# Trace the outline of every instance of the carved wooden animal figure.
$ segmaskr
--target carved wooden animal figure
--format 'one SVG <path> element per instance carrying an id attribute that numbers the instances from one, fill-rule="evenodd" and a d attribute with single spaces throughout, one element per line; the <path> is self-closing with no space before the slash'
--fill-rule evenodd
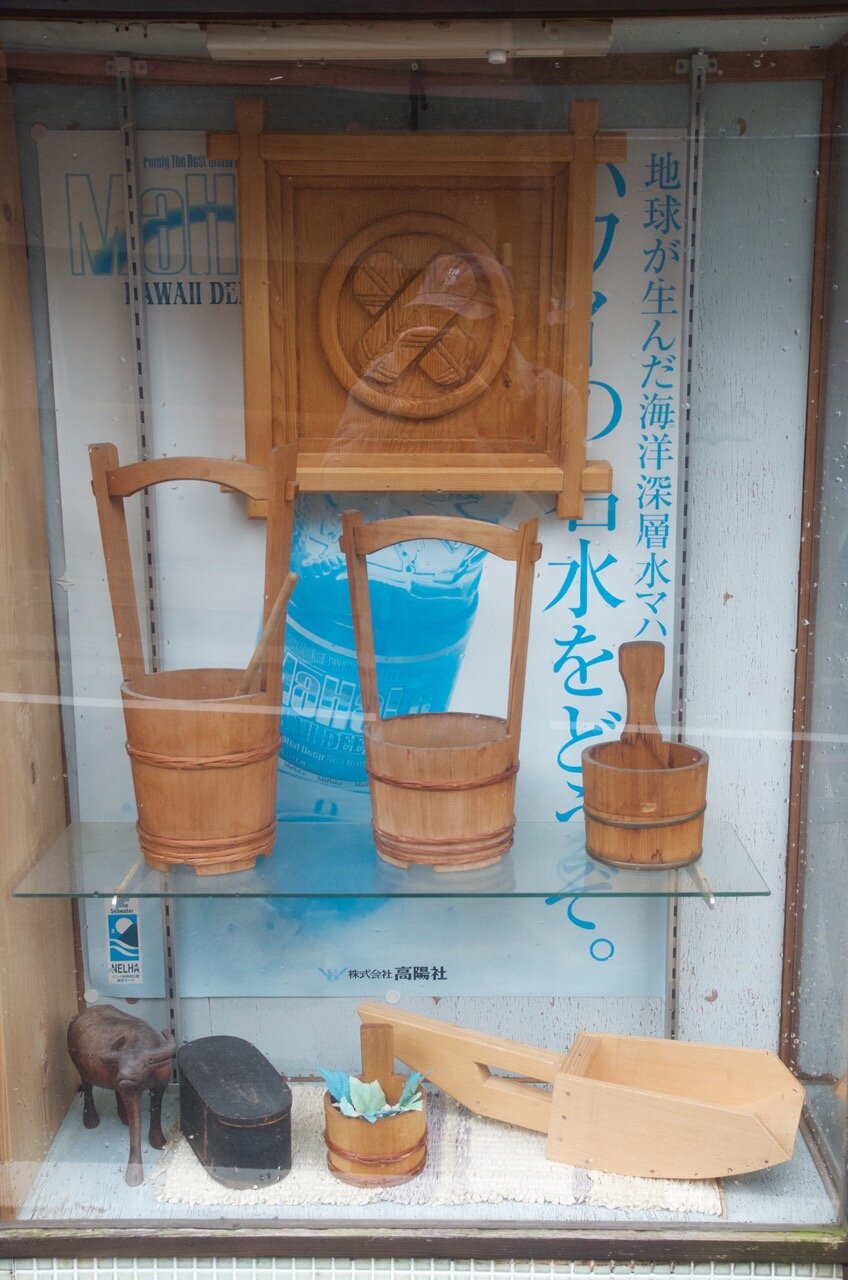
<path id="1" fill-rule="evenodd" d="M 69 1054 L 81 1077 L 84 1097 L 83 1121 L 86 1128 L 98 1127 L 99 1120 L 92 1093 L 92 1084 L 115 1090 L 119 1117 L 130 1129 L 130 1153 L 125 1178 L 128 1185 L 137 1186 L 143 1181 L 141 1146 L 141 1097 L 146 1088 L 150 1090 L 150 1118 L 149 1141 L 152 1147 L 160 1149 L 166 1145 L 161 1125 L 161 1105 L 163 1092 L 170 1078 L 171 1061 L 176 1051 L 176 1044 L 171 1031 L 159 1032 L 147 1023 L 110 1005 L 94 1005 L 72 1019 L 68 1027 L 67 1039 Z"/>

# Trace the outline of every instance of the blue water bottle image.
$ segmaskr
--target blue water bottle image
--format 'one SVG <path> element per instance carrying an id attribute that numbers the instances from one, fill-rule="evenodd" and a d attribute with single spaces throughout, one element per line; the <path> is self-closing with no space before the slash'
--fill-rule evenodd
<path id="1" fill-rule="evenodd" d="M 300 580 L 289 605 L 284 662 L 282 734 L 278 817 L 366 820 L 368 809 L 361 707 L 352 618 L 345 561 L 338 544 L 342 510 L 360 509 L 368 520 L 411 514 L 459 515 L 490 521 L 503 519 L 513 502 L 511 494 L 351 495 L 316 493 L 299 497 L 293 538 L 292 568 Z M 389 547 L 371 557 L 369 571 L 382 716 L 447 710 L 477 608 L 479 582 L 487 552 L 459 543 L 430 540 Z"/>

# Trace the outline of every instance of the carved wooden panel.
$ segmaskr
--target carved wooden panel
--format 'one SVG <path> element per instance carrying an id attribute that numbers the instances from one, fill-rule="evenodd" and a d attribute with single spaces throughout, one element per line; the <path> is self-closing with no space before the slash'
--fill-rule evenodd
<path id="1" fill-rule="evenodd" d="M 379 218 L 351 237 L 333 259 L 323 279 L 318 299 L 318 324 L 323 352 L 340 385 L 361 404 L 384 414 L 411 419 L 442 418 L 461 409 L 491 390 L 507 356 L 514 331 L 513 295 L 508 275 L 486 242 L 465 225 L 451 218 L 413 210 Z"/>
<path id="2" fill-rule="evenodd" d="M 597 103 L 574 102 L 569 134 L 288 135 L 265 132 L 262 103 L 250 100 L 238 103 L 238 133 L 209 135 L 209 156 L 238 159 L 247 460 L 261 464 L 273 443 L 296 442 L 300 487 L 315 490 L 496 490 L 556 492 L 561 516 L 581 515 L 583 493 L 608 491 L 612 476 L 606 463 L 585 464 L 596 163 L 624 158 L 623 137 L 597 132 Z"/>

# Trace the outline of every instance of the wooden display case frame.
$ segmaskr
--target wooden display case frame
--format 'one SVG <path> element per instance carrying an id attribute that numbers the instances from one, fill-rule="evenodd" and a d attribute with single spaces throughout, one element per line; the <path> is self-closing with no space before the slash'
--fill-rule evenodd
<path id="1" fill-rule="evenodd" d="M 625 159 L 626 135 L 599 131 L 599 106 L 596 100 L 572 100 L 568 133 L 285 134 L 266 131 L 264 101 L 246 98 L 237 103 L 237 132 L 207 134 L 208 159 L 237 161 L 243 345 L 246 460 L 262 466 L 272 446 L 290 442 L 298 445 L 297 481 L 303 491 L 445 491 L 556 493 L 559 517 L 581 518 L 584 494 L 609 493 L 613 476 L 608 462 L 586 460 L 595 214 L 596 166 Z M 404 239 L 456 245 L 479 267 L 489 261 L 496 317 L 485 354 L 457 386 L 404 409 L 403 395 L 384 394 L 338 338 L 351 325 L 344 311 L 346 281 L 366 251 Z M 424 209 L 374 221 L 365 216 L 360 229 L 328 263 L 319 297 L 301 284 L 301 263 L 317 234 L 297 229 L 297 202 L 311 182 L 335 183 L 343 202 L 348 183 L 355 179 L 359 201 L 410 177 L 432 186 L 446 183 L 460 190 L 487 183 L 490 200 L 514 201 L 522 182 L 537 187 L 546 231 L 536 248 L 540 303 L 558 298 L 555 322 L 538 312 L 524 334 L 540 375 L 556 386 L 542 402 L 534 392 L 534 410 L 516 413 L 507 449 L 498 448 L 497 429 L 488 431 L 496 411 L 517 396 L 500 374 L 513 327 L 513 300 L 499 259 L 504 256 L 465 226 Z M 367 401 L 360 424 L 336 441 L 331 385 L 357 403 Z M 441 443 L 426 420 L 441 421 L 451 444 Z M 250 514 L 264 515 L 262 504 L 252 502 Z"/>
<path id="2" fill-rule="evenodd" d="M 152 1222 L 63 1224 L 11 1221 L 25 1192 L 28 1172 L 46 1153 L 76 1086 L 58 1029 L 77 1009 L 74 965 L 79 955 L 70 903 L 11 899 L 12 887 L 67 824 L 53 626 L 26 265 L 27 253 L 16 158 L 12 101 L 0 53 L 0 149 L 10 162 L 0 168 L 0 298 L 0 442 L 5 468 L 5 517 L 0 534 L 0 610 L 8 646 L 2 657 L 6 698 L 0 708 L 6 750 L 0 784 L 0 833 L 4 838 L 4 892 L 0 900 L 0 1067 L 0 1215 L 7 1219 L 0 1231 L 0 1257 L 277 1257 L 567 1259 L 574 1261 L 848 1263 L 848 1240 L 843 1226 L 800 1230 L 782 1227 L 645 1224 L 560 1227 L 480 1222 L 472 1229 L 437 1222 L 364 1224 L 266 1223 Z M 720 68 L 729 81 L 823 79 L 822 139 L 813 299 L 804 490 L 804 523 L 817 520 L 822 437 L 819 431 L 821 322 L 832 105 L 835 77 L 848 73 L 848 48 L 776 55 L 752 63 L 753 54 L 722 55 Z M 814 602 L 815 544 L 809 536 L 802 540 L 786 908 L 782 1033 L 784 1056 L 789 1057 L 798 1014 L 795 996 L 804 890 L 800 847 L 804 805 L 802 773 L 808 748 L 804 692 L 809 684 L 812 655 L 807 619 Z M 39 54 L 10 55 L 17 79 L 71 83 L 111 83 L 107 58 Z M 607 72 L 591 67 L 595 79 L 674 83 L 673 56 L 607 59 Z M 173 65 L 166 63 L 159 83 L 176 83 Z M 182 83 L 199 83 L 195 67 L 187 67 Z M 7 1177 L 13 1163 L 21 1166 L 23 1182 Z M 305 84 L 318 73 L 307 67 L 301 74 Z M 50 15 L 49 3 L 27 17 Z M 769 11 L 791 7 L 772 0 Z"/>

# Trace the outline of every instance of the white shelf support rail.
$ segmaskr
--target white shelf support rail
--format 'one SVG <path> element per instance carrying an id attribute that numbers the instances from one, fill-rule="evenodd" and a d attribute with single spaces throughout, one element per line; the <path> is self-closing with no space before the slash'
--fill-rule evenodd
<path id="1" fill-rule="evenodd" d="M 125 57 L 115 57 L 114 64 L 120 129 L 126 234 L 126 244 L 137 451 L 137 461 L 148 461 L 155 454 L 150 411 L 149 367 L 144 280 L 142 194 L 140 190 L 136 127 L 132 88 L 134 74 L 143 70 L 145 65 Z M 158 595 L 158 564 L 154 494 L 145 488 L 141 494 L 141 529 L 144 571 L 144 620 L 151 672 L 159 670 L 160 650 Z M 179 997 L 177 963 L 175 902 L 171 896 L 164 896 L 161 903 L 162 927 L 162 958 L 168 1026 L 179 1044 Z"/>
<path id="2" fill-rule="evenodd" d="M 689 453 L 700 236 L 700 214 L 706 81 L 708 72 L 716 69 L 716 61 L 701 50 L 689 59 L 678 63 L 678 72 L 689 72 L 689 123 L 687 141 L 685 216 L 684 303 L 682 333 L 682 402 L 680 406 L 677 467 L 677 528 L 678 574 L 673 635 L 673 695 L 672 718 L 675 739 L 683 742 L 685 733 L 687 645 L 686 620 L 688 568 Z M 668 904 L 665 1033 L 670 1039 L 677 1035 L 680 945 L 680 915 L 678 899 L 672 898 Z M 709 883 L 704 880 L 700 890 L 707 905 L 713 909 L 715 900 Z"/>

